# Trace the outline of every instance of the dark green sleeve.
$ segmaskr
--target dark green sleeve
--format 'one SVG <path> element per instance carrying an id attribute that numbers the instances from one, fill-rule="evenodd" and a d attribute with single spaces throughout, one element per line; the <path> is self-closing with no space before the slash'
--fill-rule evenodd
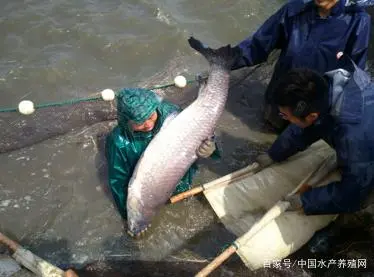
<path id="1" fill-rule="evenodd" d="M 217 144 L 216 142 L 216 149 L 212 154 L 210 157 L 211 158 L 214 160 L 217 160 L 221 158 L 222 156 L 222 151 L 221 149 Z"/>
<path id="2" fill-rule="evenodd" d="M 114 136 L 108 136 L 106 144 L 106 152 L 108 164 L 108 175 L 109 187 L 116 205 L 123 219 L 127 219 L 126 207 L 127 201 L 127 194 L 128 184 L 132 174 L 129 162 L 127 158 L 126 152 L 123 148 L 118 146 L 115 141 L 116 137 Z"/>
<path id="3" fill-rule="evenodd" d="M 221 158 L 222 156 L 222 144 L 220 140 L 220 138 L 215 135 L 214 136 L 216 149 L 215 150 L 210 157 L 211 158 L 214 160 L 217 160 Z"/>
<path id="4" fill-rule="evenodd" d="M 189 169 L 177 185 L 175 190 L 173 194 L 174 195 L 181 193 L 190 189 L 193 181 L 193 179 L 198 169 L 197 163 L 194 163 Z"/>

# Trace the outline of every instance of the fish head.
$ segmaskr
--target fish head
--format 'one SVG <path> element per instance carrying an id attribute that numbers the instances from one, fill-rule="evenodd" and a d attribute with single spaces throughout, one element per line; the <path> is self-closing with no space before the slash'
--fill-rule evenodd
<path id="1" fill-rule="evenodd" d="M 155 213 L 154 211 L 144 206 L 140 200 L 134 197 L 135 198 L 128 199 L 127 208 L 127 215 L 128 233 L 132 236 L 137 236 L 146 231 L 150 226 L 151 220 L 153 217 Z"/>

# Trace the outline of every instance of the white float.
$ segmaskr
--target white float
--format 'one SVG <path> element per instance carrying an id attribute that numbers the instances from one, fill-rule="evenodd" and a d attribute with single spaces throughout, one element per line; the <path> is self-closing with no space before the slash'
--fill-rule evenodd
<path id="1" fill-rule="evenodd" d="M 185 77 L 181 75 L 179 75 L 174 78 L 174 82 L 176 86 L 182 88 L 186 86 L 187 85 L 187 81 Z"/>
<path id="2" fill-rule="evenodd" d="M 101 96 L 104 101 L 110 101 L 114 100 L 115 96 L 115 94 L 113 90 L 111 89 L 105 89 L 101 92 Z"/>
<path id="3" fill-rule="evenodd" d="M 35 111 L 34 104 L 32 101 L 28 100 L 24 100 L 20 102 L 18 106 L 18 109 L 21 114 L 28 115 L 32 114 Z"/>

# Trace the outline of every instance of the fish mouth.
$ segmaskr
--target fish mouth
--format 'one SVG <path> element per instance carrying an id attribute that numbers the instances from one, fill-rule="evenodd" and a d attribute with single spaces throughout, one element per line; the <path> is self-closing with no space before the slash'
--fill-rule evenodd
<path id="1" fill-rule="evenodd" d="M 151 226 L 151 224 L 144 221 L 129 221 L 129 227 L 127 231 L 127 234 L 131 237 L 136 239 L 143 238 L 148 230 Z"/>
<path id="2" fill-rule="evenodd" d="M 127 210 L 128 214 L 128 227 L 127 234 L 133 238 L 139 238 L 144 237 L 144 235 L 148 229 L 151 225 L 149 219 L 152 218 L 151 214 L 146 212 L 148 210 L 144 208 L 144 207 L 139 200 L 134 197 L 134 198 L 129 199 L 128 204 Z"/>
<path id="3" fill-rule="evenodd" d="M 148 230 L 151 226 L 151 224 L 148 224 L 147 226 L 140 229 L 138 229 L 135 231 L 129 230 L 131 229 L 127 230 L 127 234 L 132 238 L 137 239 L 143 238 L 147 232 Z"/>

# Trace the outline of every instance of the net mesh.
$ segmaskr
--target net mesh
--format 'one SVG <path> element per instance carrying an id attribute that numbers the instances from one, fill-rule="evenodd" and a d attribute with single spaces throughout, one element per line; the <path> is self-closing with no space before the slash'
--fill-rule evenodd
<path id="1" fill-rule="evenodd" d="M 111 101 L 104 101 L 101 97 L 100 92 L 95 95 L 87 98 L 74 99 L 58 102 L 41 104 L 35 106 L 35 112 L 30 115 L 24 115 L 19 112 L 17 108 L 0 108 L 0 126 L 2 126 L 2 130 L 0 134 L 0 153 L 4 153 L 35 144 L 47 139 L 62 135 L 80 128 L 104 121 L 115 120 L 117 117 L 116 105 L 115 100 Z M 176 87 L 173 82 L 169 84 L 156 86 L 148 88 L 162 96 L 175 94 Z M 188 85 L 194 82 L 194 80 L 188 80 Z"/>

